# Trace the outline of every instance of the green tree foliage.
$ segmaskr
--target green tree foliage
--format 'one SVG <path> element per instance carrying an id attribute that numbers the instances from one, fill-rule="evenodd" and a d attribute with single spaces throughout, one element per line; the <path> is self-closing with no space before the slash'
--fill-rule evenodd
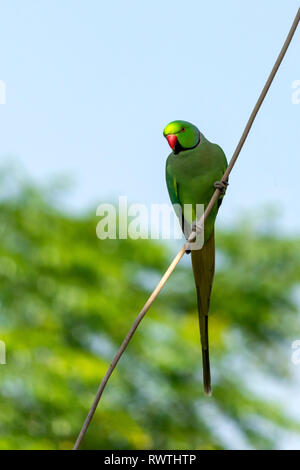
<path id="1" fill-rule="evenodd" d="M 300 433 L 300 420 L 284 406 L 281 394 L 291 389 L 292 373 L 297 367 L 291 363 L 291 342 L 299 332 L 297 293 L 300 277 L 300 240 L 282 237 L 274 233 L 271 225 L 258 229 L 242 222 L 233 229 L 217 233 L 218 265 L 212 299 L 210 329 L 212 360 L 213 398 L 203 397 L 201 362 L 194 287 L 188 258 L 180 265 L 143 321 L 111 379 L 83 444 L 84 449 L 165 449 L 274 448 L 280 446 L 284 436 Z M 0 449 L 70 449 L 85 418 L 99 383 L 116 351 L 151 290 L 171 259 L 171 247 L 145 240 L 99 241 L 96 236 L 97 217 L 89 214 L 79 217 L 64 214 L 49 202 L 49 194 L 26 184 L 18 185 L 14 179 L 8 198 L 2 197 L 0 212 L 0 339 L 6 343 L 7 365 L 0 365 Z"/>

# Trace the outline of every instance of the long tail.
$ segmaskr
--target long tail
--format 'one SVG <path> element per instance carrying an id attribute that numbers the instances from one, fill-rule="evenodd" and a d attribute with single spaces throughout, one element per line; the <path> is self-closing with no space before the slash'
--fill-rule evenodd
<path id="1" fill-rule="evenodd" d="M 210 370 L 209 351 L 208 328 L 208 316 L 211 292 L 214 275 L 215 263 L 215 247 L 214 230 L 201 250 L 192 250 L 191 253 L 193 270 L 196 287 L 199 319 L 200 333 L 202 349 L 203 374 L 204 390 L 205 394 L 211 395 L 211 381 Z"/>

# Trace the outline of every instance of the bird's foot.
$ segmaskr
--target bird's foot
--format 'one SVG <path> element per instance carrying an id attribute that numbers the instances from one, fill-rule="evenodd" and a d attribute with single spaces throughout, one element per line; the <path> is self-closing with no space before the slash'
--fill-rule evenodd
<path id="1" fill-rule="evenodd" d="M 190 245 L 196 243 L 197 234 L 198 234 L 204 230 L 204 226 L 202 225 L 198 225 L 196 221 L 195 221 L 191 224 L 191 228 L 192 230 L 189 237 L 187 237 L 186 248 L 185 250 L 186 254 L 190 254 L 192 249 Z M 193 233 L 193 237 L 192 235 Z"/>
<path id="2" fill-rule="evenodd" d="M 194 221 L 192 224 L 192 232 L 196 232 L 197 234 L 201 233 L 204 229 L 204 224 L 199 221 Z"/>
<path id="3" fill-rule="evenodd" d="M 222 181 L 217 181 L 214 183 L 214 187 L 215 189 L 219 189 L 222 195 L 225 195 L 228 184 L 229 185 L 228 181 L 224 181 L 220 180 Z"/>

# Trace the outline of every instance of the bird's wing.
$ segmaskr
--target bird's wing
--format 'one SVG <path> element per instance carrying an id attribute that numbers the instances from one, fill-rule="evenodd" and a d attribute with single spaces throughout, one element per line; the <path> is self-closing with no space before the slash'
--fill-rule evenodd
<path id="1" fill-rule="evenodd" d="M 178 189 L 178 184 L 174 175 L 173 175 L 171 170 L 167 162 L 166 169 L 166 179 L 167 187 L 169 195 L 171 201 L 175 212 L 179 220 L 182 230 L 187 238 L 191 231 L 191 225 L 186 221 L 184 217 L 182 204 L 179 198 Z"/>
<path id="2" fill-rule="evenodd" d="M 178 194 L 178 187 L 177 182 L 175 177 L 172 173 L 170 168 L 167 162 L 166 171 L 166 179 L 167 187 L 169 195 L 171 201 L 176 214 L 180 221 L 182 218 L 182 211 L 181 207 L 182 207 Z"/>
<path id="3" fill-rule="evenodd" d="M 178 189 L 177 182 L 175 176 L 173 176 L 169 166 L 167 163 L 166 170 L 166 179 L 167 187 L 172 205 L 177 204 L 181 205 L 178 195 Z"/>

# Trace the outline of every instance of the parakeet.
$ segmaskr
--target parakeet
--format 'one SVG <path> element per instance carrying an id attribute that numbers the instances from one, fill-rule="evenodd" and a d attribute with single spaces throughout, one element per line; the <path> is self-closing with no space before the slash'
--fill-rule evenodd
<path id="1" fill-rule="evenodd" d="M 180 204 L 182 211 L 180 223 L 184 220 L 192 227 L 196 220 L 196 204 L 204 204 L 205 209 L 216 188 L 225 189 L 225 185 L 221 179 L 227 167 L 227 159 L 221 147 L 208 141 L 196 126 L 186 121 L 177 120 L 170 123 L 165 127 L 163 134 L 172 149 L 172 153 L 168 157 L 166 164 L 166 179 L 168 191 L 172 204 Z M 202 249 L 191 250 L 192 265 L 196 288 L 201 342 L 202 348 L 203 376 L 204 390 L 207 395 L 211 395 L 211 386 L 208 333 L 208 316 L 215 264 L 215 252 L 214 225 L 219 206 L 221 202 L 222 194 L 205 222 L 204 235 L 204 243 Z M 192 204 L 192 211 L 184 211 L 184 204 Z"/>

